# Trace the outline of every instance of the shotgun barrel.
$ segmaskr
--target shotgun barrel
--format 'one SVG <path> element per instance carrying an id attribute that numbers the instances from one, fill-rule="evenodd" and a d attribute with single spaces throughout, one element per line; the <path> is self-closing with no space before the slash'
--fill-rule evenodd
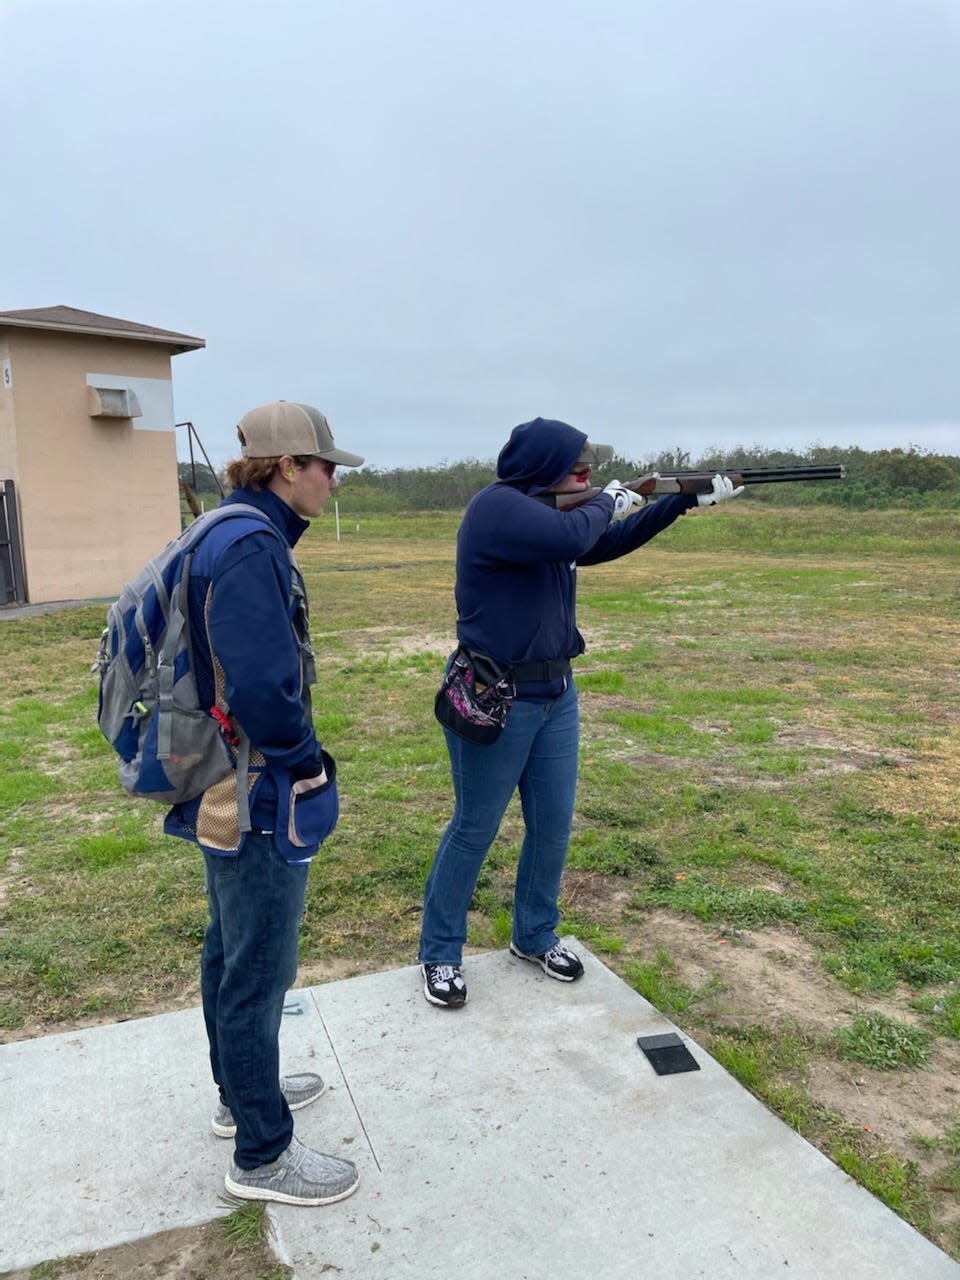
<path id="1" fill-rule="evenodd" d="M 727 468 L 651 473 L 625 482 L 625 487 L 650 498 L 672 494 L 709 494 L 712 490 L 714 476 L 719 473 L 728 477 L 735 486 L 772 483 L 785 483 L 844 479 L 846 470 L 842 464 L 811 464 L 788 466 L 748 468 L 741 469 Z M 602 492 L 600 488 L 593 487 L 570 495 L 549 493 L 537 495 L 538 500 L 560 510 L 571 510 L 594 498 Z"/>
<path id="2" fill-rule="evenodd" d="M 803 465 L 749 468 L 728 468 L 706 469 L 699 471 L 677 471 L 659 472 L 661 478 L 678 479 L 697 477 L 712 476 L 717 473 L 729 475 L 733 479 L 735 484 L 741 483 L 745 485 L 767 483 L 782 483 L 842 479 L 846 476 L 843 464 L 813 464 Z"/>

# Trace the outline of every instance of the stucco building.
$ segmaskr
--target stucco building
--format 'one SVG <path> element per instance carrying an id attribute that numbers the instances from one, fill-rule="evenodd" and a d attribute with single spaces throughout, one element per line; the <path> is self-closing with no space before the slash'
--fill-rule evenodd
<path id="1" fill-rule="evenodd" d="M 204 347 L 203 339 L 63 306 L 48 308 L 0 312 L 0 496 L 5 496 L 6 529 L 18 532 L 22 551 L 22 594 L 29 603 L 112 596 L 181 528 L 171 357 Z M 12 599 L 13 560 L 0 566 L 0 605 Z M 0 561 L 8 560 L 13 547 L 0 545 Z M 0 544 L 12 542 L 0 521 Z"/>

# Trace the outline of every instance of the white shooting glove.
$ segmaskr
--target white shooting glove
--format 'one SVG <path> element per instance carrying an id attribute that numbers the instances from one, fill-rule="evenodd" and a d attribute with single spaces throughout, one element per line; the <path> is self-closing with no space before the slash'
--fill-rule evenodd
<path id="1" fill-rule="evenodd" d="M 740 495 L 744 490 L 744 486 L 735 488 L 730 478 L 717 473 L 714 477 L 712 483 L 713 487 L 711 493 L 697 494 L 697 501 L 700 506 L 709 506 Z"/>
<path id="2" fill-rule="evenodd" d="M 624 518 L 646 504 L 643 496 L 629 489 L 618 480 L 614 480 L 607 484 L 603 491 L 614 499 L 614 512 L 611 518 L 611 523 Z"/>

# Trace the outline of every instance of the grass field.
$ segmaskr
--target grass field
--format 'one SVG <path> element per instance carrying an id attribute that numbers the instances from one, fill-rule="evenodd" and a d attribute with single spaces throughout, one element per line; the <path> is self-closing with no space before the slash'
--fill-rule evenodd
<path id="1" fill-rule="evenodd" d="M 589 650 L 577 663 L 583 723 L 581 786 L 563 897 L 565 932 L 575 933 L 811 1141 L 954 1256 L 960 1257 L 960 667 L 960 513 L 758 509 L 745 502 L 689 516 L 630 558 L 579 574 L 579 619 Z M 0 1034 L 6 1040 L 198 1003 L 197 959 L 205 918 L 200 854 L 161 835 L 159 808 L 120 793 L 113 760 L 94 723 L 96 688 L 90 669 L 104 615 L 102 605 L 0 620 Z M 422 884 L 451 803 L 447 764 L 431 701 L 453 638 L 453 548 L 457 519 L 447 514 L 360 518 L 346 514 L 339 543 L 329 516 L 313 526 L 299 549 L 310 594 L 319 679 L 315 697 L 318 731 L 339 763 L 342 821 L 312 869 L 303 933 L 302 982 L 414 961 Z M 471 947 L 505 946 L 521 821 L 513 805 L 480 879 L 471 916 Z"/>

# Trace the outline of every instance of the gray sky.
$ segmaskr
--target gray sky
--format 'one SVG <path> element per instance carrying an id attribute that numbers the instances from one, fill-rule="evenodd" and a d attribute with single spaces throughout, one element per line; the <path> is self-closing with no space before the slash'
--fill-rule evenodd
<path id="1" fill-rule="evenodd" d="M 381 468 L 494 456 L 515 423 L 540 415 L 563 418 L 636 458 L 672 448 L 838 444 L 960 452 L 960 9 L 955 0 L 491 0 L 477 6 L 442 0 L 0 0 L 0 114 L 3 126 L 0 310 L 66 304 L 204 337 L 207 350 L 174 358 L 176 416 L 193 420 L 216 464 L 236 455 L 235 421 L 249 407 L 278 398 L 311 401 L 330 415 L 339 442 Z"/>

